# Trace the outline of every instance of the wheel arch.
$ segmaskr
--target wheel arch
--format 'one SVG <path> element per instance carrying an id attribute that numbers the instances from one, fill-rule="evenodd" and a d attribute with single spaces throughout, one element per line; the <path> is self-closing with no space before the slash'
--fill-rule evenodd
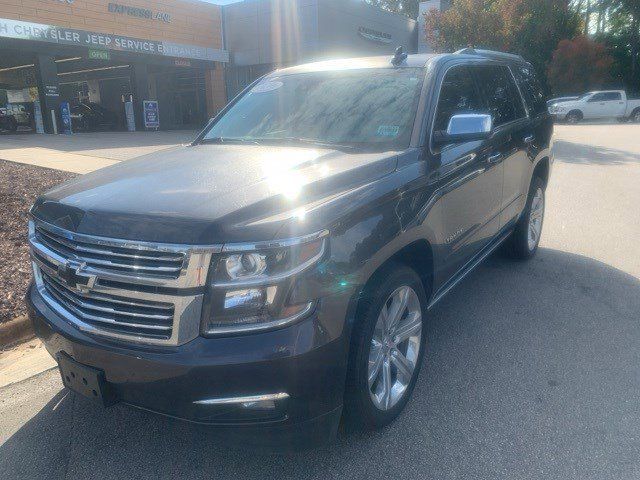
<path id="1" fill-rule="evenodd" d="M 584 118 L 584 114 L 582 111 L 582 110 L 576 108 L 571 110 L 565 115 L 565 119 L 569 117 L 572 114 L 576 114 L 578 115 L 580 119 L 582 119 Z"/>
<path id="2" fill-rule="evenodd" d="M 364 281 L 356 310 L 356 315 L 366 298 L 368 293 L 379 279 L 383 277 L 386 272 L 395 265 L 405 265 L 414 270 L 420 278 L 428 300 L 432 292 L 434 265 L 433 249 L 431 243 L 426 239 L 418 239 L 402 247 L 389 256 L 376 267 L 367 277 Z"/>
<path id="3" fill-rule="evenodd" d="M 550 173 L 550 161 L 549 157 L 544 157 L 538 161 L 535 166 L 532 173 L 532 178 L 537 176 L 541 178 L 544 184 L 545 189 L 547 187 Z"/>

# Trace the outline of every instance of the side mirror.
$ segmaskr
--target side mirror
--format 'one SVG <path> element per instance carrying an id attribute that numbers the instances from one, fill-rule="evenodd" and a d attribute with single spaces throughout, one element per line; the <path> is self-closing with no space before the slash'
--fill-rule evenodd
<path id="1" fill-rule="evenodd" d="M 493 121 L 491 115 L 485 114 L 459 114 L 451 117 L 446 132 L 436 132 L 434 136 L 436 143 L 441 144 L 458 143 L 479 140 L 483 140 L 489 138 L 493 128 Z"/>

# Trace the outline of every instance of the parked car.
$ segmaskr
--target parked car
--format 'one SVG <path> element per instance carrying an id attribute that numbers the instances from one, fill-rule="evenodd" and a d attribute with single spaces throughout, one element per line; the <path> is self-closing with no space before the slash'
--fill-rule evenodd
<path id="1" fill-rule="evenodd" d="M 6 108 L 0 108 L 0 130 L 7 130 L 11 132 L 16 132 L 18 128 L 18 123 L 14 115 Z"/>
<path id="2" fill-rule="evenodd" d="M 600 91 L 590 92 L 582 96 L 575 100 L 562 102 L 552 105 L 549 110 L 551 114 L 555 116 L 556 120 L 565 121 L 569 123 L 577 123 L 583 120 L 601 119 L 608 118 L 616 118 L 622 120 L 630 120 L 640 124 L 640 99 L 634 100 L 628 99 L 625 90 L 611 90 L 609 91 Z"/>
<path id="3" fill-rule="evenodd" d="M 27 108 L 25 104 L 7 104 L 6 108 L 7 112 L 15 118 L 18 126 L 32 127 L 32 116 L 30 112 Z"/>
<path id="4" fill-rule="evenodd" d="M 305 446 L 332 438 L 341 419 L 358 428 L 379 428 L 395 420 L 410 399 L 425 354 L 426 324 L 433 306 L 498 246 L 514 258 L 527 259 L 537 253 L 545 209 L 545 191 L 553 162 L 550 149 L 553 125 L 532 67 L 519 56 L 469 49 L 454 54 L 381 57 L 321 62 L 274 71 L 252 84 L 217 116 L 191 144 L 159 152 L 79 177 L 41 196 L 32 207 L 29 238 L 35 279 L 27 295 L 29 313 L 37 334 L 58 362 L 66 387 L 106 405 L 119 402 L 190 421 L 224 427 L 249 442 Z"/>
<path id="5" fill-rule="evenodd" d="M 118 119 L 117 114 L 103 107 L 99 104 L 92 102 L 83 102 L 71 107 L 72 130 L 77 131 L 84 131 L 113 130 L 117 128 L 118 124 Z"/>

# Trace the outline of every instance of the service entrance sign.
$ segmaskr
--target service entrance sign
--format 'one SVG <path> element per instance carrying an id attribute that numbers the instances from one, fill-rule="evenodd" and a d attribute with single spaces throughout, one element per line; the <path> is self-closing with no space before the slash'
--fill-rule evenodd
<path id="1" fill-rule="evenodd" d="M 158 102 L 154 100 L 144 100 L 143 103 L 144 118 L 144 122 L 145 128 L 150 129 L 159 129 L 159 117 Z"/>
<path id="2" fill-rule="evenodd" d="M 144 54 L 185 58 L 211 61 L 228 62 L 229 56 L 227 51 L 200 46 L 136 38 L 113 34 L 81 30 L 58 26 L 10 19 L 0 18 L 0 37 L 38 41 L 67 45 L 80 46 L 100 50 L 113 50 Z"/>

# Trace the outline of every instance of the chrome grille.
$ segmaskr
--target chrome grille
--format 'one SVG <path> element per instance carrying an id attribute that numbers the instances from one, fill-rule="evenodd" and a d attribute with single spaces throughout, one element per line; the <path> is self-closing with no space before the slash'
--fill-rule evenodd
<path id="1" fill-rule="evenodd" d="M 44 287 L 53 298 L 72 315 L 93 326 L 124 334 L 132 334 L 165 339 L 170 339 L 173 327 L 174 305 L 169 303 L 145 302 L 115 297 L 111 295 L 84 293 L 71 289 L 58 280 L 43 273 L 42 278 Z"/>
<path id="2" fill-rule="evenodd" d="M 180 345 L 198 336 L 204 288 L 211 256 L 221 250 L 220 246 L 196 246 L 152 243 L 105 238 L 74 233 L 35 219 L 30 224 L 29 238 L 36 286 L 41 296 L 52 309 L 72 325 L 85 332 L 126 341 L 159 345 Z"/>
<path id="3" fill-rule="evenodd" d="M 185 259 L 185 252 L 169 252 L 111 245 L 94 240 L 93 242 L 76 240 L 72 240 L 57 232 L 37 226 L 35 230 L 35 236 L 37 240 L 61 256 L 69 258 L 73 257 L 91 266 L 107 271 L 168 277 L 177 278 L 181 272 Z"/>

